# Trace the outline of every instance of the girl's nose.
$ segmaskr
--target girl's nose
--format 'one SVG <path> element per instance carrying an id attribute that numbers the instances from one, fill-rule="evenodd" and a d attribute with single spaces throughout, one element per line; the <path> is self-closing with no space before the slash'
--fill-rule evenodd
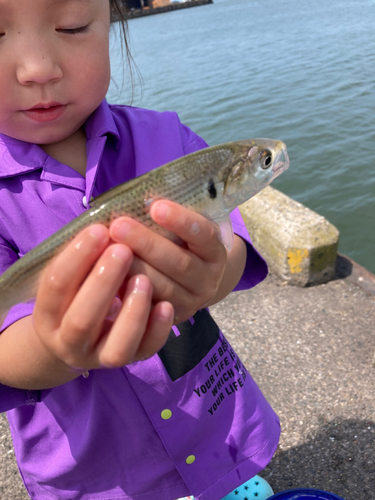
<path id="1" fill-rule="evenodd" d="M 61 67 L 51 51 L 49 51 L 47 47 L 35 47 L 29 47 L 27 49 L 18 61 L 16 74 L 18 82 L 22 85 L 28 85 L 34 83 L 40 84 L 42 85 L 51 82 L 57 81 L 61 79 L 63 75 Z"/>

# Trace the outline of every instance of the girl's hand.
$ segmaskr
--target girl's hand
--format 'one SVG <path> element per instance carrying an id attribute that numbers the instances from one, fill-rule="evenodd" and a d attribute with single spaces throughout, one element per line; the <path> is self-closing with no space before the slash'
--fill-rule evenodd
<path id="1" fill-rule="evenodd" d="M 85 229 L 57 256 L 43 273 L 40 284 L 33 316 L 34 329 L 40 340 L 50 354 L 66 364 L 69 369 L 84 370 L 103 367 L 119 367 L 131 362 L 151 356 L 161 348 L 168 336 L 173 321 L 173 309 L 170 303 L 157 301 L 152 308 L 152 284 L 147 276 L 135 274 L 129 279 L 129 273 L 133 260 L 133 255 L 128 246 L 121 244 L 110 244 L 109 230 L 100 224 Z"/>
<path id="2" fill-rule="evenodd" d="M 227 265 L 227 252 L 220 240 L 220 232 L 218 226 L 204 217 L 173 202 L 163 200 L 152 203 L 150 214 L 155 222 L 177 235 L 185 242 L 186 246 L 179 246 L 135 221 L 126 217 L 115 220 L 110 227 L 110 236 L 116 242 L 127 245 L 133 252 L 134 258 L 130 271 L 130 275 L 135 275 L 141 273 L 148 276 L 153 286 L 153 300 L 157 302 L 162 300 L 170 302 L 173 306 L 175 315 L 174 323 L 182 322 L 192 316 L 197 310 L 209 305 L 218 292 Z"/>

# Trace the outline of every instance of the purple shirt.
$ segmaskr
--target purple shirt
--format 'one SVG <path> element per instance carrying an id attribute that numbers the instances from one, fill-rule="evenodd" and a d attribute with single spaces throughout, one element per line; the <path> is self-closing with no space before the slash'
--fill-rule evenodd
<path id="1" fill-rule="evenodd" d="M 208 312 L 201 309 L 194 317 L 172 329 L 166 345 L 150 359 L 113 370 L 93 370 L 87 379 L 81 377 L 51 390 L 25 391 L 0 385 L 0 411 L 7 411 L 17 459 L 24 483 L 31 498 L 51 500 L 100 499 L 172 500 L 190 494 L 201 500 L 218 500 L 262 469 L 270 460 L 277 446 L 280 432 L 277 417 Z M 180 122 L 175 113 L 160 113 L 124 106 L 110 106 L 104 101 L 86 123 L 88 161 L 86 178 L 50 157 L 38 146 L 0 135 L 0 273 L 40 242 L 85 210 L 84 196 L 87 200 L 119 184 L 184 155 L 206 147 L 206 143 Z M 241 217 L 237 209 L 231 216 L 234 229 L 247 243 L 247 262 L 244 274 L 236 289 L 250 288 L 263 279 L 267 272 L 266 265 L 253 248 Z M 10 311 L 4 326 L 32 313 L 33 304 L 19 304 Z"/>

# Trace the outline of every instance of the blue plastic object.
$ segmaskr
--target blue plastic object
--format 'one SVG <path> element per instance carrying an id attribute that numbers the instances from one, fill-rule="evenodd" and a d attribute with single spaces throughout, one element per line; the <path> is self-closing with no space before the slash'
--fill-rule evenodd
<path id="1" fill-rule="evenodd" d="M 344 500 L 343 498 L 331 493 L 321 490 L 317 489 L 303 488 L 298 488 L 285 491 L 278 493 L 270 497 L 269 500 Z"/>
<path id="2" fill-rule="evenodd" d="M 244 483 L 240 486 L 224 497 L 222 500 L 266 500 L 273 496 L 273 491 L 271 487 L 266 480 L 257 475 L 248 481 Z"/>

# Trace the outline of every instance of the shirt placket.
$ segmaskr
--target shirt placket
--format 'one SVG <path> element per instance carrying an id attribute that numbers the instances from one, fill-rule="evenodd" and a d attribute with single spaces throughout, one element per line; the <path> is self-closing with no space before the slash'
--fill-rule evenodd
<path id="1" fill-rule="evenodd" d="M 98 170 L 100 162 L 102 158 L 106 142 L 107 137 L 106 136 L 97 138 L 88 140 L 86 145 L 87 151 L 86 185 L 85 193 L 82 202 L 86 209 L 90 206 L 90 202 L 93 198 L 93 194 Z"/>

